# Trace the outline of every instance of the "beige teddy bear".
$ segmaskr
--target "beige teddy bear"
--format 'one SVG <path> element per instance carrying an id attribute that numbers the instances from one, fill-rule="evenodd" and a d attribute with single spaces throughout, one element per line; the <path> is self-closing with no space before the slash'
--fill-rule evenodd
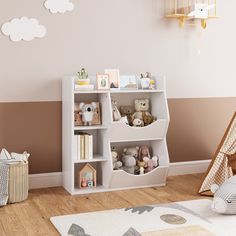
<path id="1" fill-rule="evenodd" d="M 149 99 L 136 99 L 134 102 L 135 108 L 135 112 L 132 116 L 132 120 L 137 119 L 139 119 L 143 121 L 144 123 L 144 125 L 146 125 L 150 124 L 153 120 L 152 116 L 149 112 L 150 107 L 149 103 Z"/>

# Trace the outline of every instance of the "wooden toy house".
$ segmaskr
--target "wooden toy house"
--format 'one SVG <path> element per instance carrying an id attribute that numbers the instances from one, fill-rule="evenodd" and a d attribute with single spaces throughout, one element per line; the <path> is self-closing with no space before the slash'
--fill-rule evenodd
<path id="1" fill-rule="evenodd" d="M 178 19 L 179 23 L 179 26 L 182 27 L 186 24 L 186 22 L 190 25 L 196 25 L 196 23 L 200 21 L 202 28 L 204 28 L 205 29 L 207 25 L 206 21 L 209 19 L 215 18 L 217 17 L 216 12 L 216 0 L 166 0 L 166 16 L 167 18 Z"/>
<path id="2" fill-rule="evenodd" d="M 87 188 L 96 187 L 96 181 L 97 183 L 96 176 L 96 169 L 92 167 L 88 162 L 79 172 L 79 181 L 78 181 L 80 189 L 81 188 Z"/>

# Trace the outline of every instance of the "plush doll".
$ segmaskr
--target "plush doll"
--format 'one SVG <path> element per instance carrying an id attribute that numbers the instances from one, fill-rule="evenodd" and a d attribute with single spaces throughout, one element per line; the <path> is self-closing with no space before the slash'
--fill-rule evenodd
<path id="1" fill-rule="evenodd" d="M 132 116 L 132 120 L 136 119 L 137 118 L 141 120 L 144 120 L 144 116 L 145 118 L 146 123 L 148 123 L 151 121 L 148 122 L 147 119 L 148 116 L 150 121 L 151 120 L 152 116 L 149 112 L 149 107 L 150 109 L 149 103 L 149 99 L 137 99 L 134 101 L 135 107 L 135 111 L 133 115 Z M 145 123 L 144 124 L 145 126 Z"/>
<path id="2" fill-rule="evenodd" d="M 224 182 L 223 184 L 219 186 L 220 185 L 215 184 L 211 186 L 211 190 L 214 194 L 214 197 L 211 208 L 214 211 L 221 214 L 231 215 L 236 214 L 236 176 L 233 176 Z"/>
<path id="3" fill-rule="evenodd" d="M 132 147 L 124 148 L 123 151 L 123 156 L 128 155 L 132 155 L 137 161 L 139 152 L 139 148 L 137 145 L 136 147 Z"/>
<path id="4" fill-rule="evenodd" d="M 146 166 L 146 165 L 145 161 L 137 161 L 137 164 L 139 168 L 137 174 L 141 174 L 139 175 L 144 174 Z"/>
<path id="5" fill-rule="evenodd" d="M 140 119 L 136 118 L 135 118 L 132 123 L 134 127 L 143 127 L 144 125 L 144 121 Z"/>
<path id="6" fill-rule="evenodd" d="M 122 157 L 122 161 L 124 165 L 124 166 L 121 168 L 125 171 L 130 174 L 134 174 L 135 172 L 136 163 L 136 159 L 131 155 L 125 155 Z"/>
<path id="7" fill-rule="evenodd" d="M 121 168 L 123 165 L 121 161 L 119 161 L 118 155 L 117 151 L 111 151 L 112 158 L 113 162 L 113 170 L 117 170 Z"/>
<path id="8" fill-rule="evenodd" d="M 146 167 L 145 169 L 145 173 L 147 173 L 151 171 L 157 167 L 159 166 L 159 158 L 157 156 L 153 156 L 151 159 L 148 157 L 144 157 L 143 159 L 146 164 L 145 167 Z"/>
<path id="9" fill-rule="evenodd" d="M 127 116 L 128 122 L 129 120 L 129 125 L 133 126 L 132 125 L 132 115 L 134 112 L 134 108 L 131 106 L 122 106 L 121 105 L 120 110 L 122 116 Z"/>
<path id="10" fill-rule="evenodd" d="M 143 120 L 144 126 L 146 126 L 150 124 L 154 121 L 154 119 L 152 115 L 150 116 L 151 115 L 146 115 L 146 113 L 143 113 Z"/>
<path id="11" fill-rule="evenodd" d="M 83 123 L 85 126 L 88 125 L 90 126 L 94 116 L 94 112 L 96 107 L 97 106 L 95 102 L 89 103 L 90 104 L 86 104 L 82 102 L 81 102 L 79 106 L 81 111 L 80 112 L 79 114 L 83 117 L 82 118 Z"/>
<path id="12" fill-rule="evenodd" d="M 113 100 L 111 101 L 112 105 L 113 119 L 113 121 L 119 121 L 121 119 L 121 115 L 120 112 L 117 107 L 117 101 L 115 100 Z"/>
<path id="13" fill-rule="evenodd" d="M 123 116 L 125 117 L 120 117 L 122 118 L 118 121 L 122 123 L 123 123 L 127 125 L 129 125 L 129 120 L 128 122 L 127 116 Z"/>
<path id="14" fill-rule="evenodd" d="M 150 159 L 151 159 L 149 148 L 148 146 L 141 146 L 139 149 L 139 151 L 138 160 L 142 162 L 144 159 L 144 157 L 146 157 Z"/>

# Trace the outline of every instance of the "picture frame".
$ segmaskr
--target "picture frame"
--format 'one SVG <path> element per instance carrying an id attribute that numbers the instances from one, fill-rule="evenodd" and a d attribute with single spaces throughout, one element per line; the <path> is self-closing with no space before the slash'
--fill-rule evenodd
<path id="1" fill-rule="evenodd" d="M 80 107 L 80 103 L 82 102 L 78 102 L 74 103 L 74 125 L 77 126 L 83 126 L 83 123 L 82 118 L 80 112 L 81 112 Z M 96 108 L 95 108 L 93 120 L 92 119 L 91 125 L 101 125 L 101 115 L 100 104 L 99 102 L 95 102 L 96 104 Z M 85 103 L 90 103 L 88 102 L 87 102 Z"/>
<path id="2" fill-rule="evenodd" d="M 98 74 L 96 75 L 97 85 L 97 89 L 100 90 L 108 90 L 110 89 L 109 74 Z"/>
<path id="3" fill-rule="evenodd" d="M 123 90 L 137 90 L 138 88 L 138 84 L 137 77 L 134 75 L 123 75 L 121 76 L 120 77 L 120 89 Z"/>
<path id="4" fill-rule="evenodd" d="M 105 74 L 108 74 L 109 76 L 110 89 L 113 90 L 119 90 L 120 88 L 120 73 L 119 69 L 105 69 Z"/>

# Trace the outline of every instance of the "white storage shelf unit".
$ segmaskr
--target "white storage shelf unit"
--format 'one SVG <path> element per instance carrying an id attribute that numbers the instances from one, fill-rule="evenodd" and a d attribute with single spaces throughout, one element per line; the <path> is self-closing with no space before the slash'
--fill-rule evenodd
<path id="1" fill-rule="evenodd" d="M 116 90 L 102 91 L 98 90 L 90 91 L 74 91 L 74 78 L 70 76 L 63 78 L 63 87 L 62 92 L 63 96 L 63 186 L 70 194 L 79 194 L 106 191 L 110 191 L 120 189 L 144 187 L 157 186 L 161 186 L 165 185 L 169 164 L 169 159 L 166 141 L 166 135 L 169 123 L 169 115 L 165 87 L 165 79 L 162 77 L 156 77 L 158 90 Z M 153 150 L 153 155 L 158 155 L 160 159 L 160 166 L 148 173 L 143 175 L 131 175 L 122 170 L 113 170 L 110 146 L 117 146 L 121 154 L 124 147 L 133 146 L 147 145 Z M 149 98 L 151 107 L 150 113 L 158 119 L 148 126 L 144 127 L 132 127 L 122 123 L 112 121 L 112 112 L 111 99 L 117 100 L 118 106 L 125 105 L 130 105 L 134 106 L 134 99 Z M 102 124 L 95 126 L 74 126 L 74 102 L 91 102 L 93 101 L 100 103 Z M 93 135 L 93 139 L 94 145 L 93 150 L 94 160 L 82 160 L 78 161 L 75 156 L 75 150 L 74 135 L 80 131 L 89 133 Z M 97 170 L 97 188 L 87 188 L 79 189 L 77 181 L 78 177 L 78 170 L 84 166 L 88 162 Z"/>

